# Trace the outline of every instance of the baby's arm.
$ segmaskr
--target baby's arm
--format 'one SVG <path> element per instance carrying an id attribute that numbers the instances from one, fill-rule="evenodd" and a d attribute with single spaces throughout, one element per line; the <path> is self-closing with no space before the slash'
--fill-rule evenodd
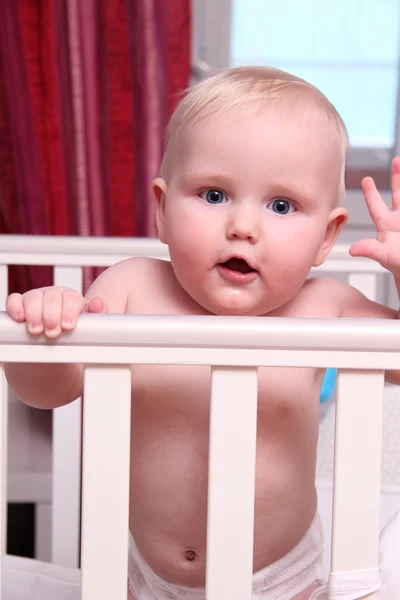
<path id="1" fill-rule="evenodd" d="M 24 324 L 31 335 L 39 335 L 43 333 L 50 339 L 55 339 L 65 331 L 69 331 L 75 328 L 78 317 L 82 312 L 97 313 L 103 312 L 124 313 L 127 305 L 126 278 L 126 266 L 120 263 L 101 274 L 88 291 L 85 298 L 79 293 L 72 289 L 53 286 L 29 291 L 23 295 L 13 294 L 8 297 L 6 307 L 8 314 L 15 320 Z M 5 374 L 10 386 L 18 397 L 27 404 L 37 408 L 50 409 L 70 403 L 82 394 L 83 384 L 83 366 L 79 364 L 40 364 L 10 363 L 5 365 Z"/>
<path id="2" fill-rule="evenodd" d="M 374 260 L 393 274 L 395 284 L 400 298 L 400 157 L 396 156 L 392 162 L 392 210 L 388 208 L 379 193 L 372 178 L 367 177 L 362 180 L 362 188 L 368 210 L 376 228 L 376 238 L 360 240 L 350 246 L 349 253 L 355 257 L 363 257 Z M 391 309 L 369 300 L 358 291 L 348 286 L 339 293 L 339 299 L 341 303 L 341 317 L 381 318 L 399 319 L 399 311 Z M 400 385 L 400 370 L 386 372 L 386 381 Z"/>
<path id="3" fill-rule="evenodd" d="M 363 295 L 360 291 L 346 284 L 335 281 L 334 297 L 340 304 L 340 316 L 346 318 L 352 318 L 399 319 L 399 311 L 393 309 L 370 300 Z M 400 385 L 400 370 L 385 371 L 385 380 L 390 383 Z"/>

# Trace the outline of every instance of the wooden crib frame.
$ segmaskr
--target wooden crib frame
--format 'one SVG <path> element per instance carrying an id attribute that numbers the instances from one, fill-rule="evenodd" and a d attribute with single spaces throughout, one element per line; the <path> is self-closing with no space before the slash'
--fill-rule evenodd
<path id="1" fill-rule="evenodd" d="M 0 318 L 0 362 L 64 362 L 73 361 L 85 363 L 85 399 L 83 429 L 82 542 L 82 600 L 126 600 L 130 397 L 130 363 L 212 365 L 211 418 L 207 547 L 207 600 L 248 600 L 251 596 L 257 385 L 257 366 L 339 367 L 335 444 L 334 500 L 332 546 L 332 571 L 350 571 L 375 568 L 378 560 L 381 433 L 384 369 L 398 369 L 400 354 L 400 322 L 378 320 L 260 319 L 248 317 L 221 317 L 126 315 L 82 315 L 75 331 L 54 342 L 30 338 L 25 329 L 3 314 Z M 166 248 L 151 240 L 121 240 L 12 237 L 0 236 L 1 290 L 6 290 L 6 273 L 8 264 L 54 264 L 63 270 L 56 270 L 56 283 L 79 289 L 81 266 L 107 265 L 132 255 L 168 257 Z M 54 544 L 62 522 L 78 523 L 80 490 L 75 487 L 71 498 L 78 506 L 55 506 L 65 495 L 66 487 L 56 489 L 62 481 L 66 445 L 60 436 L 79 438 L 80 405 L 76 402 L 54 412 L 54 416 L 71 411 L 54 435 L 54 444 L 65 444 L 59 453 L 58 473 L 54 482 Z M 375 277 L 383 269 L 369 261 L 352 259 L 350 282 L 371 297 L 376 293 Z M 350 271 L 346 248 L 336 247 L 322 271 Z M 110 414 L 110 398 L 118 399 L 119 409 Z M 112 481 L 113 497 L 104 494 L 104 484 Z M 79 548 L 79 530 L 70 539 Z M 4 422 L 6 402 L 1 402 L 1 418 Z M 359 427 L 359 416 L 363 413 L 363 428 Z"/>

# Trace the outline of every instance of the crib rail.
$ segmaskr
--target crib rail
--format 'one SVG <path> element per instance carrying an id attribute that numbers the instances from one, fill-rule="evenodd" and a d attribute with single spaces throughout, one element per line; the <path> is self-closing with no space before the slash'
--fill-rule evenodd
<path id="1" fill-rule="evenodd" d="M 164 259 L 169 259 L 168 248 L 155 239 L 141 238 L 114 238 L 47 236 L 18 236 L 0 235 L 0 307 L 4 307 L 8 288 L 7 265 L 54 265 L 54 284 L 82 290 L 82 266 L 108 266 L 131 256 L 147 256 Z M 79 565 L 80 519 L 81 430 L 81 402 L 79 400 L 53 412 L 52 503 L 51 545 L 52 561 L 61 565 L 74 567 Z M 348 256 L 348 246 L 336 245 L 322 267 L 313 270 L 330 273 L 347 272 L 349 283 L 360 290 L 371 299 L 377 299 L 377 276 L 384 271 L 377 263 L 364 259 L 354 259 Z M 7 419 L 7 401 L 5 407 L 5 422 Z M 5 513 L 6 505 L 4 501 L 3 509 Z M 69 527 L 65 527 L 65 523 L 70 523 Z M 6 387 L 5 393 L 7 398 L 8 391 Z"/>
<path id="2" fill-rule="evenodd" d="M 257 366 L 340 367 L 335 443 L 335 464 L 332 568 L 338 572 L 371 569 L 377 566 L 381 431 L 384 370 L 398 368 L 400 357 L 400 323 L 379 320 L 265 319 L 237 317 L 82 315 L 75 331 L 54 342 L 42 338 L 32 339 L 23 328 L 1 313 L 0 318 L 0 362 L 55 362 L 85 362 L 85 389 L 82 562 L 82 600 L 126 600 L 128 506 L 128 464 L 130 408 L 130 364 L 212 364 L 207 550 L 207 600 L 251 600 L 257 388 Z M 119 408 L 110 409 L 110 395 Z M 363 427 L 359 428 L 359 415 L 362 411 Z"/>
<path id="3" fill-rule="evenodd" d="M 169 259 L 168 248 L 157 240 L 145 239 L 98 238 L 35 236 L 10 236 L 0 235 L 0 303 L 4 306 L 7 293 L 7 265 L 54 265 L 54 283 L 82 291 L 82 266 L 108 266 L 131 256 L 148 256 L 164 259 Z M 52 562 L 67 566 L 77 566 L 79 558 L 80 530 L 81 416 L 81 402 L 77 401 L 53 412 L 52 541 Z M 377 277 L 384 271 L 377 263 L 364 259 L 354 259 L 349 256 L 347 246 L 336 245 L 323 266 L 313 271 L 347 273 L 348 282 L 359 289 L 369 298 L 377 299 Z M 307 349 L 309 356 L 302 359 L 297 353 L 294 361 L 311 359 L 315 366 L 324 366 L 326 355 L 321 359 L 319 350 Z M 384 356 L 378 347 L 377 352 L 370 350 L 370 368 L 388 368 L 387 356 L 377 363 L 376 358 Z M 110 351 L 106 355 L 110 363 L 115 364 L 114 357 L 126 357 L 126 347 L 119 346 L 120 340 L 115 346 L 108 346 Z M 264 349 L 252 348 L 246 354 L 249 368 L 266 355 Z M 99 330 L 99 347 L 91 349 L 100 364 L 104 358 Z M 230 355 L 232 350 L 214 348 L 216 360 L 215 370 L 222 354 L 225 362 L 227 351 Z M 176 362 L 178 355 L 176 349 L 171 348 L 165 361 Z M 143 359 L 144 354 L 155 352 L 144 346 L 137 350 Z M 335 350 L 334 355 L 336 365 L 346 367 L 346 360 L 339 364 L 339 354 Z M 279 364 L 274 362 L 274 349 L 267 353 L 271 364 Z M 3 405 L 5 423 L 7 419 L 7 400 Z M 249 338 L 248 331 L 243 331 L 243 338 L 247 344 Z M 301 334 L 310 340 L 310 330 Z M 370 330 L 363 336 L 374 336 L 375 332 Z M 67 347 L 63 351 L 66 357 L 71 356 Z M 18 356 L 18 351 L 10 347 L 8 356 L 15 351 Z M 238 355 L 234 351 L 230 359 Z M 6 400 L 8 391 L 6 386 L 5 393 Z M 256 334 L 252 332 L 252 341 Z M 361 345 L 365 340 L 359 339 Z M 279 329 L 283 326 L 280 320 Z M 74 360 L 80 360 L 75 355 Z"/>
<path id="4" fill-rule="evenodd" d="M 66 266 L 108 266 L 132 256 L 140 256 L 164 259 L 169 259 L 168 247 L 158 240 L 150 238 L 123 238 L 89 237 L 59 236 L 0 235 L 0 264 L 17 265 L 43 265 Z"/>
<path id="5" fill-rule="evenodd" d="M 141 256 L 168 259 L 169 255 L 168 247 L 155 238 L 121 238 L 99 237 L 58 236 L 0 235 L 0 264 L 42 265 L 91 266 L 106 266 L 132 256 Z M 381 273 L 385 271 L 379 264 L 363 258 L 356 259 L 349 257 L 348 245 L 342 244 L 336 244 L 322 266 L 314 270 L 329 272 Z"/>

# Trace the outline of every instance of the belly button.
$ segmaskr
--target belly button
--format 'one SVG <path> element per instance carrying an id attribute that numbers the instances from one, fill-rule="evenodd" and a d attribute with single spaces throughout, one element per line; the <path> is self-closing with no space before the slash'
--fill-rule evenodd
<path id="1" fill-rule="evenodd" d="M 188 550 L 184 552 L 184 555 L 187 561 L 192 562 L 195 560 L 196 556 L 196 552 L 192 550 Z"/>

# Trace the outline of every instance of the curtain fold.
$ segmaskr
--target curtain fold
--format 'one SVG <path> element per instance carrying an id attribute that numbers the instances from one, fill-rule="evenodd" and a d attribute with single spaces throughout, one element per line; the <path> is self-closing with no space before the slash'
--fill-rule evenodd
<path id="1" fill-rule="evenodd" d="M 150 182 L 158 173 L 166 124 L 181 91 L 187 87 L 190 77 L 190 0 L 36 0 L 1 0 L 0 5 L 0 232 L 50 235 L 143 236 L 155 234 L 154 210 Z M 11 288 L 20 291 L 51 283 L 50 269 L 20 268 L 11 270 Z M 88 270 L 84 273 L 87 286 L 98 271 Z"/>
<path id="2" fill-rule="evenodd" d="M 103 97 L 102 110 L 107 128 L 103 133 L 104 145 L 104 162 L 107 166 L 107 201 L 109 213 L 108 225 L 110 236 L 129 236 L 138 235 L 135 213 L 135 206 L 142 206 L 144 201 L 132 202 L 134 191 L 134 183 L 138 175 L 136 171 L 134 131 L 133 123 L 137 116 L 136 95 L 133 88 L 133 82 L 130 64 L 130 36 L 128 18 L 128 6 L 126 0 L 117 0 L 111 3 L 106 0 L 101 1 L 104 29 L 104 49 L 103 54 L 105 65 L 102 71 L 107 79 L 103 84 Z"/>

